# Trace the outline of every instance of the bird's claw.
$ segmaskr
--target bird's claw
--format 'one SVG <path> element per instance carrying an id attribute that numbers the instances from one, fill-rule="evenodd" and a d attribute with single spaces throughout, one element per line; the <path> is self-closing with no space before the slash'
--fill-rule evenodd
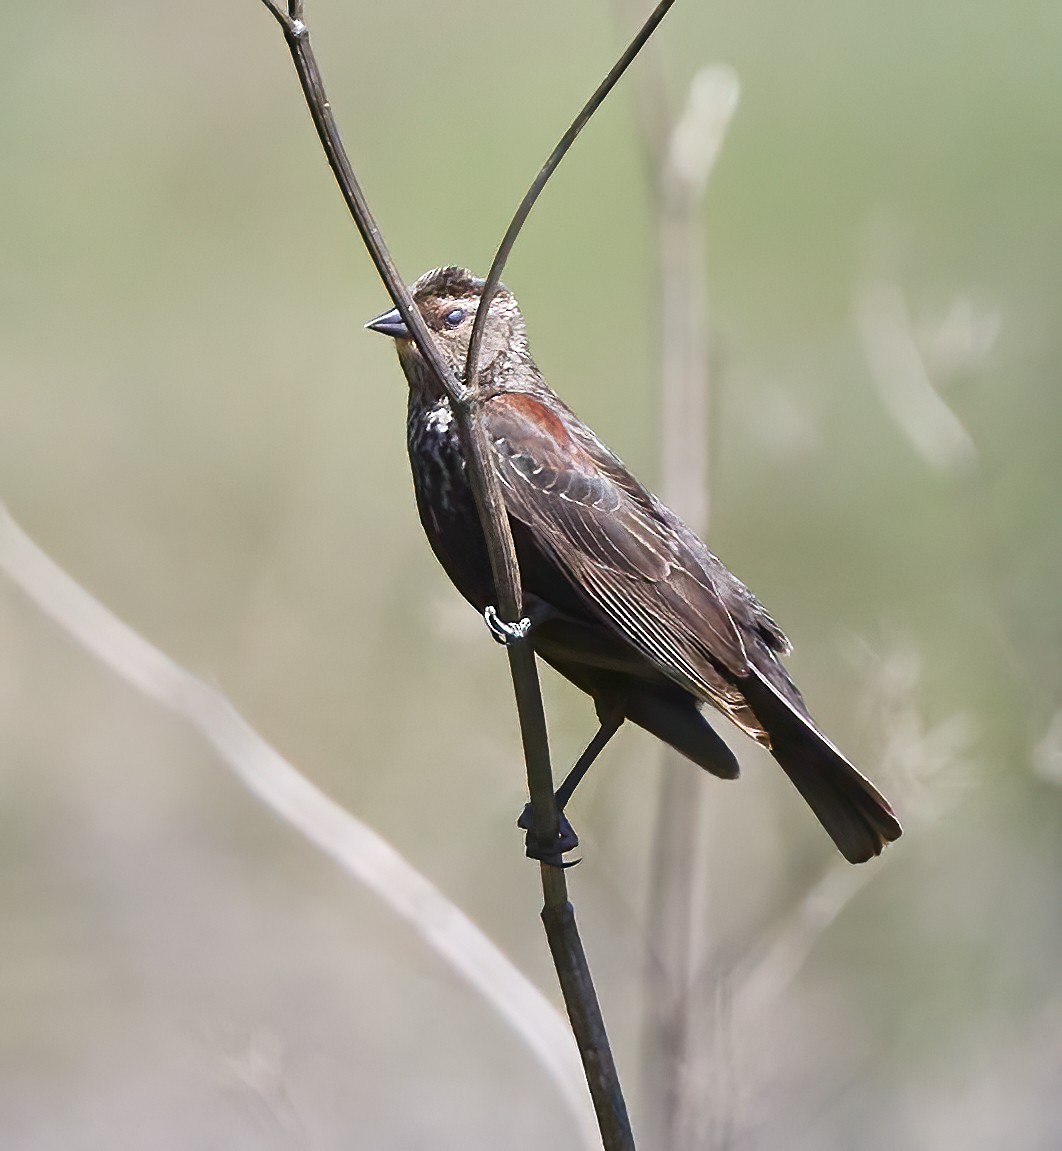
<path id="1" fill-rule="evenodd" d="M 575 866 L 580 860 L 564 861 L 561 856 L 579 846 L 579 839 L 563 812 L 558 812 L 558 827 L 556 839 L 551 843 L 544 843 L 535 836 L 531 803 L 527 803 L 517 822 L 517 826 L 526 831 L 525 850 L 527 857 L 556 867 L 567 868 Z"/>
<path id="2" fill-rule="evenodd" d="M 531 629 L 532 623 L 530 618 L 524 617 L 515 623 L 507 623 L 500 619 L 494 606 L 488 604 L 483 613 L 483 617 L 490 632 L 495 641 L 504 646 L 508 646 L 516 640 L 525 638 Z"/>

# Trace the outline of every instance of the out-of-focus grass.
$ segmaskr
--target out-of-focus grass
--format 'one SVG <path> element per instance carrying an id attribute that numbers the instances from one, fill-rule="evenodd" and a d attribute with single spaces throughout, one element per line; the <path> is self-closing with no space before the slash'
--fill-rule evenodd
<path id="1" fill-rule="evenodd" d="M 716 390 L 713 420 L 713 545 L 770 606 L 798 643 L 793 669 L 826 728 L 872 773 L 883 755 L 873 667 L 912 647 L 921 667 L 908 706 L 928 730 L 960 713 L 976 723 L 977 784 L 924 836 L 913 826 L 886 867 L 822 940 L 775 1012 L 752 1023 L 768 1055 L 733 1107 L 766 1145 L 969 1147 L 1053 1146 L 1058 1133 L 1058 793 L 1031 776 L 1032 753 L 1059 705 L 1062 560 L 1058 304 L 1062 294 L 1059 9 L 1044 0 L 1004 7 L 679 5 L 662 29 L 677 88 L 707 59 L 735 65 L 744 96 L 707 196 Z M 549 988 L 552 978 L 536 919 L 535 881 L 511 822 L 523 798 L 512 705 L 497 651 L 436 570 L 415 521 L 404 455 L 404 385 L 387 343 L 360 330 L 384 301 L 324 167 L 275 26 L 251 0 L 235 6 L 44 3 L 0 48 L 0 494 L 44 548 L 109 605 L 196 672 L 214 678 L 292 761 L 395 841 Z M 120 1144 L 262 1146 L 567 1145 L 546 1081 L 492 1018 L 391 920 L 237 791 L 190 734 L 109 680 L 5 588 L 0 591 L 0 1119 L 5 1145 L 62 1148 Z M 444 261 L 484 268 L 519 193 L 621 40 L 611 6 L 351 5 L 315 0 L 309 14 L 340 122 L 397 257 L 410 276 Z M 533 217 L 508 271 L 550 381 L 646 479 L 657 470 L 651 240 L 630 92 L 622 88 L 564 166 Z M 573 882 L 622 1069 L 634 1069 L 647 807 L 655 793 L 649 740 L 624 732 L 575 805 L 587 855 Z M 978 447 L 979 471 L 957 480 L 928 469 L 879 405 L 853 317 L 856 291 L 869 278 L 900 284 L 919 330 L 934 328 L 960 295 L 1001 321 L 996 343 L 944 392 Z M 710 913 L 723 947 L 738 947 L 793 901 L 828 858 L 826 843 L 780 777 L 748 746 L 746 779 L 730 787 L 705 779 L 717 811 Z M 557 760 L 574 755 L 592 723 L 588 707 L 549 683 Z M 467 798 L 460 813 L 449 802 L 455 772 Z"/>

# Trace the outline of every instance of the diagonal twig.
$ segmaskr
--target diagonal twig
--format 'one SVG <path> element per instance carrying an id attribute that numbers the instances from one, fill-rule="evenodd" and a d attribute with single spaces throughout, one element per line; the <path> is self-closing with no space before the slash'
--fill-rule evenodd
<path id="1" fill-rule="evenodd" d="M 191 674 L 109 611 L 43 552 L 0 504 L 0 569 L 39 609 L 89 653 L 143 695 L 178 714 L 201 733 L 223 761 L 261 802 L 380 898 L 414 930 L 427 945 L 498 1011 L 533 1053 L 560 1090 L 588 1147 L 596 1145 L 595 1123 L 580 1083 L 580 1059 L 562 1017 L 534 984 L 515 967 L 502 951 L 459 909 L 379 835 L 314 786 L 257 733 L 218 690 Z"/>
<path id="2" fill-rule="evenodd" d="M 578 136 L 631 63 L 641 50 L 673 4 L 675 0 L 660 0 L 648 18 L 613 67 L 595 90 L 545 162 L 522 200 L 509 225 L 490 267 L 481 296 L 480 306 L 475 319 L 466 361 L 466 379 L 472 379 L 477 367 L 482 336 L 490 303 L 498 287 L 505 264 L 518 236 L 540 193 Z"/>
<path id="3" fill-rule="evenodd" d="M 286 15 L 273 0 L 262 0 L 282 28 L 312 118 L 337 183 L 368 252 L 393 301 L 426 361 L 432 368 L 450 400 L 462 442 L 468 474 L 486 540 L 499 607 L 504 620 L 517 620 L 523 612 L 519 571 L 500 484 L 490 459 L 486 438 L 474 400 L 476 389 L 456 380 L 432 340 L 426 324 L 395 264 L 357 179 L 338 130 L 310 42 L 309 31 L 302 19 L 302 4 L 291 0 Z M 531 787 L 535 835 L 546 843 L 556 840 L 557 821 L 544 713 L 532 646 L 518 637 L 507 646 L 529 778 L 545 785 Z"/>

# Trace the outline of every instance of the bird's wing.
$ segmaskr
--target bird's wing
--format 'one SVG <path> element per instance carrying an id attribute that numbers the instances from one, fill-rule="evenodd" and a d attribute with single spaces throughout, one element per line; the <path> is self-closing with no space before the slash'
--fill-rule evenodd
<path id="1" fill-rule="evenodd" d="M 501 393 L 484 405 L 484 420 L 494 451 L 509 514 L 529 528 L 538 547 L 566 572 L 598 615 L 673 680 L 729 713 L 744 712 L 744 700 L 719 672 L 742 678 L 749 671 L 744 642 L 724 599 L 729 591 L 712 572 L 712 565 L 722 568 L 693 534 L 670 520 L 665 510 L 613 455 L 565 409 L 526 393 Z"/>

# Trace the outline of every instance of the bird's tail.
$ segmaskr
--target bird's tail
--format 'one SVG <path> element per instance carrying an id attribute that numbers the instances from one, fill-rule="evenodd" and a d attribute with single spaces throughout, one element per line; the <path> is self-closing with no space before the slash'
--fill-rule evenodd
<path id="1" fill-rule="evenodd" d="M 741 681 L 742 693 L 770 737 L 772 754 L 802 795 L 845 858 L 853 863 L 863 862 L 879 854 L 884 846 L 901 836 L 902 828 L 888 802 L 877 790 L 815 727 L 764 675 L 753 668 L 748 678 Z"/>

